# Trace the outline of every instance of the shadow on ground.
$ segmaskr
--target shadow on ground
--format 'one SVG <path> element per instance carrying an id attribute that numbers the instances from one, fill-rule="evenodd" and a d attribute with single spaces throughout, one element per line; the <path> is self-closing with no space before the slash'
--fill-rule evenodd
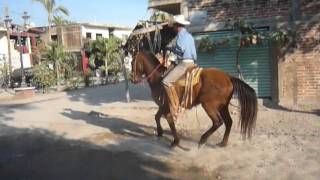
<path id="1" fill-rule="evenodd" d="M 67 180 L 74 179 L 78 180 L 87 179 L 93 180 L 106 179 L 177 179 L 176 176 L 180 177 L 197 177 L 202 173 L 200 169 L 195 170 L 192 172 L 174 167 L 174 171 L 171 166 L 154 158 L 128 151 L 112 151 L 82 141 L 68 140 L 49 131 L 40 129 L 18 129 L 1 124 L 1 130 L 8 133 L 4 136 L 0 136 L 0 179 L 4 179 L 9 180 L 14 179 L 51 180 Z M 122 146 L 121 145 L 111 145 L 113 146 Z"/>
<path id="2" fill-rule="evenodd" d="M 263 100 L 263 105 L 268 108 L 273 109 L 289 112 L 293 112 L 309 114 L 313 114 L 319 116 L 320 116 L 320 109 L 314 108 L 316 109 L 312 109 L 312 108 L 309 110 L 308 111 L 304 110 L 295 109 L 286 107 L 278 104 L 266 99 Z"/>
<path id="3" fill-rule="evenodd" d="M 98 86 L 90 88 L 87 88 L 76 90 L 66 92 L 71 101 L 81 101 L 87 104 L 92 105 L 98 106 L 104 103 L 121 102 L 126 102 L 125 89 L 125 85 L 124 83 L 120 83 L 118 84 L 103 86 Z M 137 84 L 139 85 L 129 84 L 129 86 L 131 99 L 132 101 L 141 100 L 152 100 L 150 90 L 148 84 L 144 83 L 146 84 Z"/>
<path id="4" fill-rule="evenodd" d="M 136 138 L 140 138 L 140 142 L 143 139 L 148 139 L 148 141 L 155 143 L 161 146 L 161 148 L 165 148 L 169 151 L 169 146 L 173 139 L 171 131 L 167 130 L 164 130 L 164 137 L 160 138 L 165 141 L 156 141 L 156 125 L 154 121 L 154 126 L 148 126 L 130 121 L 128 120 L 116 117 L 110 116 L 107 114 L 100 113 L 95 111 L 92 111 L 89 113 L 72 109 L 64 109 L 62 115 L 71 119 L 76 120 L 84 121 L 89 124 L 109 129 L 112 133 L 118 135 L 122 135 Z M 198 143 L 198 136 L 203 132 L 197 132 L 197 134 L 192 133 L 186 134 L 178 130 L 178 134 L 181 140 L 194 143 L 196 147 Z M 217 148 L 217 146 L 207 141 L 206 145 L 212 148 Z M 151 152 L 146 152 L 150 154 L 157 155 L 158 150 Z M 167 123 L 166 119 L 162 119 L 161 124 Z M 189 149 L 182 146 L 181 147 L 184 151 Z"/>
<path id="5" fill-rule="evenodd" d="M 13 120 L 13 117 L 11 117 L 11 114 L 14 114 L 16 110 L 34 110 L 36 107 L 34 105 L 30 104 L 14 104 L 10 105 L 11 104 L 7 105 L 0 105 L 0 121 L 8 121 Z"/>

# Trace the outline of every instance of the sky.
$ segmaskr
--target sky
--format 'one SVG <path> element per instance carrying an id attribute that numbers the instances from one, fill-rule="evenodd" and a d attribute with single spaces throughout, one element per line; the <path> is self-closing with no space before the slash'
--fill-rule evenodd
<path id="1" fill-rule="evenodd" d="M 78 22 L 85 22 L 105 24 L 113 24 L 118 25 L 129 26 L 133 27 L 140 20 L 147 19 L 150 13 L 147 11 L 148 0 L 56 0 L 56 4 L 65 6 L 69 11 L 70 15 L 66 19 Z M 24 11 L 27 11 L 31 17 L 30 19 L 30 23 L 40 26 L 47 25 L 47 15 L 45 10 L 40 3 L 34 2 L 31 0 L 0 0 L 0 16 L 2 20 L 4 16 L 4 7 L 8 6 L 9 10 L 9 14 L 13 20 L 13 23 L 22 23 L 23 21 L 21 17 Z"/>

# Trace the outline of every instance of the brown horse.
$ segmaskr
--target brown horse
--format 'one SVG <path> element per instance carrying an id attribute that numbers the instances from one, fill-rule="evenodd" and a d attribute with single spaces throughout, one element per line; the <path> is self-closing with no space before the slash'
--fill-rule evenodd
<path id="1" fill-rule="evenodd" d="M 206 68 L 201 72 L 200 81 L 196 86 L 195 84 L 192 97 L 194 102 L 188 107 L 190 109 L 195 106 L 201 104 L 213 123 L 212 127 L 203 134 L 199 142 L 199 146 L 205 143 L 211 134 L 214 133 L 224 122 L 226 127 L 223 139 L 219 145 L 222 146 L 226 146 L 227 144 L 232 124 L 232 120 L 228 108 L 229 104 L 234 92 L 236 93 L 239 100 L 241 109 L 240 120 L 241 133 L 244 138 L 251 137 L 253 129 L 255 125 L 257 114 L 257 100 L 255 91 L 249 85 L 237 78 L 231 76 L 214 68 Z M 152 53 L 139 51 L 134 57 L 132 64 L 132 76 L 131 81 L 134 83 L 138 83 L 146 78 L 151 89 L 153 99 L 159 107 L 159 109 L 155 116 L 155 120 L 157 125 L 157 130 L 158 136 L 162 136 L 163 132 L 160 122 L 160 119 L 163 115 L 167 120 L 174 138 L 174 140 L 171 145 L 173 147 L 179 145 L 179 138 L 177 134 L 174 121 L 170 113 L 167 99 L 161 82 L 165 67 L 160 64 L 158 60 Z M 177 85 L 175 87 L 180 98 L 183 96 L 184 88 Z"/>

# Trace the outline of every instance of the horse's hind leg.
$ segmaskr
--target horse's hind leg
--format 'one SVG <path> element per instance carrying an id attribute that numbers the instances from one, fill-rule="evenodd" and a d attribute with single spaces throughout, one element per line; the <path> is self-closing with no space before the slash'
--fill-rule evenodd
<path id="1" fill-rule="evenodd" d="M 231 130 L 232 124 L 233 122 L 229 112 L 228 106 L 224 107 L 221 111 L 221 115 L 224 121 L 226 129 L 225 130 L 224 136 L 222 142 L 218 144 L 220 145 L 218 146 L 226 146 L 228 142 L 229 136 Z"/>
<path id="2" fill-rule="evenodd" d="M 162 137 L 163 135 L 163 131 L 160 121 L 161 117 L 163 113 L 163 111 L 161 107 L 159 107 L 159 109 L 156 114 L 155 117 L 156 124 L 157 126 L 157 135 L 158 137 Z"/>
<path id="3" fill-rule="evenodd" d="M 199 143 L 199 147 L 205 143 L 211 134 L 212 134 L 222 125 L 223 121 L 218 110 L 217 106 L 214 106 L 214 104 L 202 104 L 202 105 L 204 109 L 205 110 L 212 121 L 213 124 L 211 128 L 204 133 L 201 137 Z"/>

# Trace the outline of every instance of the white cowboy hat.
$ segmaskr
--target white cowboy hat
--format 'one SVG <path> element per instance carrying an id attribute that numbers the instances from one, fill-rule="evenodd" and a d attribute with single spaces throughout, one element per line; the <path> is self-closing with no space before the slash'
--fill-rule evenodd
<path id="1" fill-rule="evenodd" d="M 172 22 L 175 23 L 177 23 L 183 25 L 189 25 L 190 23 L 190 21 L 186 20 L 185 16 L 183 15 L 177 15 L 173 16 Z"/>

